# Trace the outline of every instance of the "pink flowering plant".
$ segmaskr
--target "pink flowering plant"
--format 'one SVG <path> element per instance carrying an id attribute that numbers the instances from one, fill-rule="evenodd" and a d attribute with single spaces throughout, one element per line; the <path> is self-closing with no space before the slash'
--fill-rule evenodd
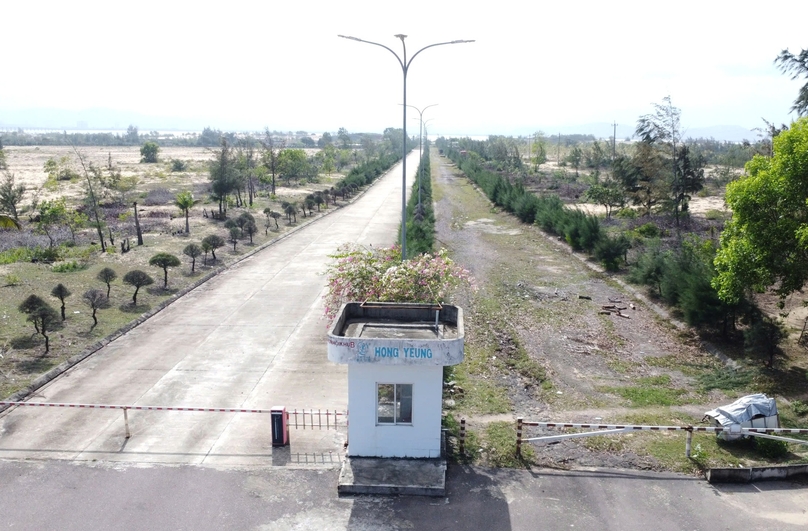
<path id="1" fill-rule="evenodd" d="M 453 289 L 464 286 L 474 289 L 473 280 L 469 272 L 450 259 L 445 248 L 434 254 L 424 254 L 402 262 L 400 248 L 396 246 L 390 248 L 368 249 L 351 243 L 341 247 L 336 254 L 330 256 L 333 260 L 326 272 L 328 279 L 328 291 L 325 296 L 325 314 L 330 319 L 334 318 L 343 303 L 351 301 L 398 302 L 442 302 Z"/>

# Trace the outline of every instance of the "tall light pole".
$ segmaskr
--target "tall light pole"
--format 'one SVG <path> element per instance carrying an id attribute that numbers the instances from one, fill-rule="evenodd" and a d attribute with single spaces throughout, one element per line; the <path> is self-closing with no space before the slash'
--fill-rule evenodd
<path id="1" fill-rule="evenodd" d="M 423 113 L 429 108 L 439 104 L 432 104 L 421 109 L 412 105 L 406 105 L 418 111 L 419 115 L 419 163 L 418 184 L 418 208 L 419 214 L 421 209 L 421 181 L 422 175 L 421 165 L 423 142 L 423 127 L 424 129 Z"/>
<path id="2" fill-rule="evenodd" d="M 421 206 L 421 181 L 423 177 L 422 172 L 422 165 L 418 165 L 420 169 L 418 179 L 419 177 L 418 186 L 418 205 L 419 213 L 423 214 L 422 213 Z M 428 120 L 421 120 L 421 124 L 422 130 L 420 135 L 421 139 L 426 138 L 428 139 L 427 131 L 426 127 L 428 123 L 435 119 L 430 119 Z"/>
<path id="3" fill-rule="evenodd" d="M 385 45 L 351 36 L 337 35 L 340 37 L 381 47 L 387 50 L 394 55 L 402 68 L 403 76 L 403 136 L 402 159 L 402 209 L 401 234 L 402 260 L 406 260 L 406 167 L 407 143 L 407 126 L 406 122 L 407 96 L 407 73 L 412 62 L 417 55 L 428 48 L 444 45 L 476 42 L 473 40 L 456 40 L 432 44 L 424 47 L 415 52 L 408 61 L 407 57 L 405 39 L 407 36 L 402 34 L 398 34 L 394 36 L 401 40 L 403 49 L 403 58 L 390 48 Z"/>

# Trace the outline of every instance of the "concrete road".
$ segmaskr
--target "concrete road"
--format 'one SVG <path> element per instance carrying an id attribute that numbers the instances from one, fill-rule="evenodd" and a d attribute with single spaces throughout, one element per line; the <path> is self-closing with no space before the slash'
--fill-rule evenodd
<path id="1" fill-rule="evenodd" d="M 270 409 L 274 405 L 346 411 L 347 403 L 347 369 L 327 361 L 325 343 L 326 327 L 321 299 L 325 287 L 324 266 L 339 246 L 347 242 L 384 247 L 395 243 L 401 216 L 401 165 L 396 166 L 350 205 L 330 213 L 240 263 L 201 286 L 38 391 L 31 401 L 45 402 Z M 126 441 L 122 411 L 17 408 L 0 417 L 0 458 L 30 458 L 210 464 L 215 465 L 273 464 L 268 414 L 128 412 L 132 437 Z M 329 466 L 338 461 L 344 435 L 334 430 L 293 430 L 291 448 L 273 456 L 275 464 L 320 462 Z M 408 159 L 408 193 L 417 165 L 417 152 Z"/>
<path id="2" fill-rule="evenodd" d="M 284 467 L 252 467 L 243 469 L 190 466 L 134 466 L 130 464 L 10 461 L 0 461 L 0 527 L 24 530 L 207 530 L 422 530 L 557 530 L 561 529 L 638 531 L 721 530 L 803 530 L 808 528 L 808 500 L 803 486 L 780 482 L 714 488 L 702 480 L 677 475 L 615 470 L 573 471 L 514 471 L 451 466 L 447 475 L 447 498 L 391 497 L 337 497 L 336 490 L 337 471 L 325 469 L 291 469 Z"/>

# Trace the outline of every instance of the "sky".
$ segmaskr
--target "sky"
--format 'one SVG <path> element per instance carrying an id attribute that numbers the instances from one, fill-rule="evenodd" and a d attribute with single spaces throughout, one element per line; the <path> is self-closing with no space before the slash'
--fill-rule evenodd
<path id="1" fill-rule="evenodd" d="M 402 43 L 395 35 L 405 33 L 408 57 L 407 103 L 420 108 L 436 104 L 423 113 L 430 135 L 518 135 L 617 122 L 620 137 L 667 95 L 681 111 L 684 131 L 713 126 L 762 127 L 764 121 L 789 124 L 796 116 L 788 112 L 804 80 L 791 80 L 772 63 L 779 52 L 786 48 L 795 53 L 808 46 L 805 28 L 808 1 L 779 0 L 773 3 L 713 0 L 666 2 L 612 0 L 608 2 L 499 0 L 495 2 L 422 1 L 392 2 L 352 0 L 185 2 L 171 0 L 128 2 L 64 0 L 36 2 L 7 2 L 2 8 L 4 53 L 0 65 L 0 128 L 26 120 L 84 120 L 90 128 L 126 127 L 131 119 L 141 129 L 194 129 L 208 126 L 224 130 L 281 130 L 375 132 L 402 125 L 403 73 L 398 58 L 382 47 L 339 38 L 339 33 L 382 44 L 402 56 Z M 423 46 L 460 39 L 476 42 L 432 47 L 413 57 Z M 417 112 L 409 108 L 408 132 L 418 131 Z M 77 125 L 71 122 L 48 124 L 55 129 Z"/>

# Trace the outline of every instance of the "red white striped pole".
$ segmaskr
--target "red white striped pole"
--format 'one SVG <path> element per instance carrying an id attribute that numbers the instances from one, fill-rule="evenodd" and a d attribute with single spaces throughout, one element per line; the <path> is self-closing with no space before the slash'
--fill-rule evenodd
<path id="1" fill-rule="evenodd" d="M 521 456 L 522 433 L 523 421 L 523 417 L 517 417 L 517 426 L 516 455 Z"/>
<path id="2" fill-rule="evenodd" d="M 466 426 L 466 422 L 465 418 L 461 418 L 460 425 L 460 433 L 459 450 L 461 457 L 465 455 L 465 448 Z"/>

